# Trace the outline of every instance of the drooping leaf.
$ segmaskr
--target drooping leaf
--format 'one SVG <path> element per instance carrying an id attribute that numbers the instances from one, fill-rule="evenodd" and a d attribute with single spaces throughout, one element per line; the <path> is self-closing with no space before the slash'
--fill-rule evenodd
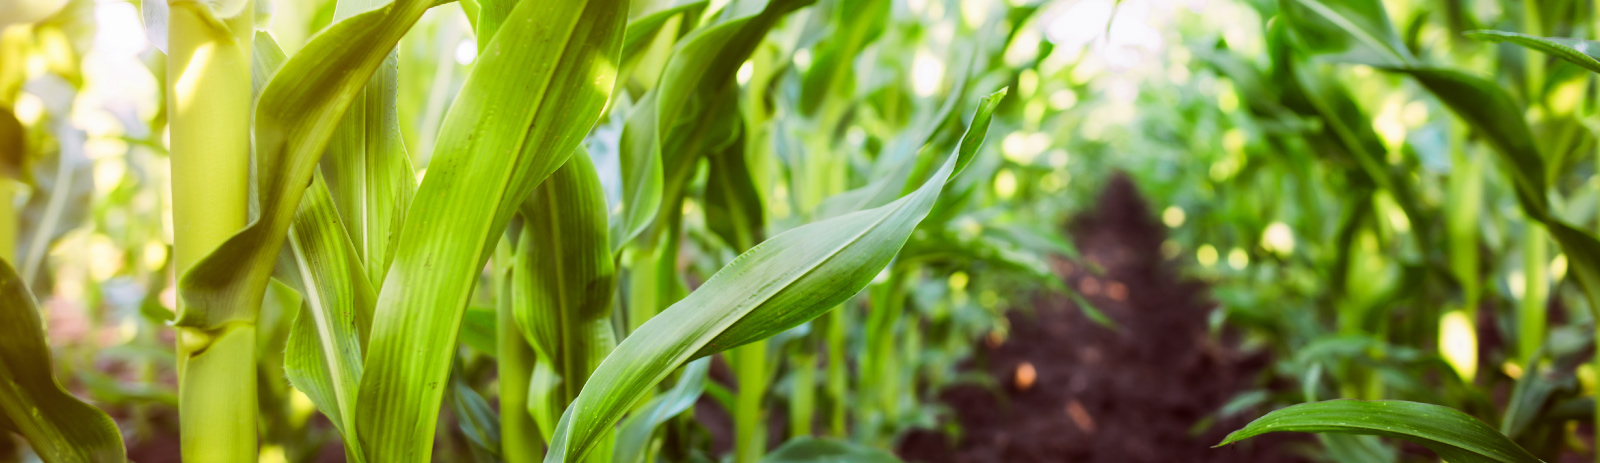
<path id="1" fill-rule="evenodd" d="M 346 111 L 404 33 L 433 3 L 425 0 L 397 0 L 387 6 L 350 17 L 327 28 L 285 63 L 260 95 L 254 119 L 254 151 L 258 217 L 181 276 L 178 289 L 185 308 L 176 321 L 178 326 L 213 330 L 230 322 L 252 320 L 303 194 L 325 148 Z"/>
<path id="2" fill-rule="evenodd" d="M 430 168 L 407 213 L 389 272 L 381 289 L 357 407 L 357 424 L 363 449 L 372 461 L 419 462 L 430 459 L 432 438 L 453 355 L 462 314 L 489 255 L 516 208 L 542 180 L 563 163 L 597 120 L 611 90 L 626 16 L 626 3 L 619 0 L 584 2 L 519 2 L 487 45 L 446 118 Z M 486 24 L 489 5 L 485 5 L 479 26 Z"/>
<path id="3" fill-rule="evenodd" d="M 703 393 L 710 366 L 711 358 L 703 358 L 687 363 L 677 382 L 670 391 L 654 398 L 629 416 L 619 427 L 616 435 L 617 439 L 613 454 L 613 463 L 641 463 L 655 427 L 691 408 Z"/>
<path id="4" fill-rule="evenodd" d="M 697 16 L 707 5 L 707 0 L 681 0 L 671 6 L 646 14 L 628 23 L 622 51 L 622 61 L 627 62 L 646 48 L 649 44 L 652 37 L 672 18 L 679 15 L 690 17 Z"/>
<path id="5" fill-rule="evenodd" d="M 899 459 L 889 452 L 842 440 L 805 437 L 800 437 L 787 442 L 760 460 L 761 463 L 836 463 L 840 462 L 861 463 L 902 463 Z"/>
<path id="6" fill-rule="evenodd" d="M 339 220 L 339 213 L 319 173 L 314 177 L 288 235 L 289 248 L 278 272 L 282 280 L 305 295 L 302 306 L 291 327 L 284 355 L 284 370 L 292 385 L 304 393 L 329 419 L 348 442 L 356 442 L 355 414 L 356 396 L 363 372 L 364 352 L 370 335 L 376 295 L 363 271 L 362 263 Z M 346 445 L 346 457 L 352 461 L 366 461 L 359 446 Z"/>
<path id="7" fill-rule="evenodd" d="M 932 207 L 949 179 L 970 160 L 959 154 L 977 151 L 966 144 L 980 145 L 1003 90 L 983 99 L 961 147 L 917 190 L 888 205 L 805 225 L 769 239 L 729 263 L 693 292 L 646 323 L 624 340 L 592 375 L 588 385 L 561 418 L 546 463 L 576 461 L 593 448 L 601 436 L 649 389 L 686 362 L 765 338 L 820 316 L 865 287 L 889 262 Z"/>
<path id="8" fill-rule="evenodd" d="M 0 316 L 4 321 L 0 326 L 0 430 L 10 430 L 22 435 L 42 460 L 48 463 L 92 463 L 125 461 L 125 454 L 120 432 L 111 418 L 102 411 L 79 400 L 67 392 L 55 378 L 40 309 L 24 282 L 8 262 L 0 259 Z"/>
<path id="9" fill-rule="evenodd" d="M 1493 30 L 1466 31 L 1465 36 L 1478 40 L 1510 43 L 1536 50 L 1552 55 L 1594 72 L 1600 73 L 1600 61 L 1597 57 L 1600 52 L 1600 42 L 1558 37 L 1542 37 L 1513 32 Z"/>
<path id="10" fill-rule="evenodd" d="M 500 426 L 495 411 L 481 395 L 469 385 L 459 372 L 451 373 L 450 388 L 447 394 L 452 412 L 454 413 L 458 428 L 467 439 L 471 451 L 479 461 L 499 461 L 502 439 Z"/>
<path id="11" fill-rule="evenodd" d="M 731 121 L 737 120 L 737 105 L 723 100 L 737 97 L 732 87 L 738 66 L 745 62 L 768 31 L 786 14 L 810 2 L 806 0 L 737 0 L 725 6 L 714 23 L 696 29 L 676 47 L 656 88 L 643 97 L 625 125 L 621 151 L 621 165 L 624 179 L 623 216 L 614 229 L 614 249 L 631 240 L 657 219 L 663 202 L 672 200 L 681 195 L 693 167 L 707 150 L 718 148 L 732 139 L 732 132 L 713 130 L 719 123 L 731 128 Z"/>
<path id="12" fill-rule="evenodd" d="M 415 190 L 415 175 L 401 137 L 396 99 L 398 86 L 398 54 L 391 50 L 341 120 L 319 165 L 346 230 L 364 264 L 366 274 L 376 288 L 381 285 L 393 253 L 393 245 Z M 338 3 L 335 14 L 336 21 L 347 15 L 372 9 L 374 0 L 345 0 Z"/>
<path id="13" fill-rule="evenodd" d="M 1426 447 L 1451 463 L 1542 463 L 1538 459 L 1480 420 L 1457 410 L 1437 405 L 1400 401 L 1375 401 L 1334 400 L 1295 405 L 1269 413 L 1227 436 L 1218 446 L 1226 445 L 1270 432 L 1303 432 L 1372 435 L 1403 439 Z"/>
<path id="14" fill-rule="evenodd" d="M 1297 25 L 1296 30 L 1307 50 L 1312 53 L 1339 54 L 1348 59 L 1374 64 L 1397 65 L 1407 64 L 1414 59 L 1396 31 L 1379 0 L 1281 0 L 1283 15 Z"/>
<path id="15" fill-rule="evenodd" d="M 1548 201 L 1545 192 L 1548 185 L 1546 165 L 1521 110 L 1502 87 L 1490 80 L 1456 71 L 1431 68 L 1389 68 L 1395 72 L 1410 75 L 1436 96 L 1474 129 L 1486 136 L 1514 180 L 1519 198 L 1532 216 L 1541 218 L 1547 213 Z"/>

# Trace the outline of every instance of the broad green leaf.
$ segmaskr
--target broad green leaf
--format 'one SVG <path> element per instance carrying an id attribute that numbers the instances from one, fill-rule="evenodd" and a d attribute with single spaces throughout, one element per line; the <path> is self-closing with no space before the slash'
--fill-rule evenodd
<path id="1" fill-rule="evenodd" d="M 737 0 L 725 6 L 716 22 L 693 31 L 675 48 L 657 87 L 644 97 L 625 125 L 621 153 L 621 162 L 624 179 L 623 218 L 615 229 L 617 247 L 633 239 L 663 213 L 655 208 L 677 208 L 674 200 L 682 194 L 694 166 L 705 152 L 732 140 L 732 132 L 713 130 L 719 123 L 731 128 L 731 120 L 737 120 L 737 105 L 723 100 L 738 97 L 733 87 L 736 71 L 749 57 L 769 30 L 786 14 L 806 4 L 811 0 Z M 654 176 L 658 169 L 663 175 L 658 183 Z"/>
<path id="2" fill-rule="evenodd" d="M 661 424 L 691 408 L 702 395 L 710 368 L 710 358 L 702 358 L 687 364 L 673 388 L 665 394 L 655 397 L 624 420 L 616 432 L 617 439 L 613 454 L 612 463 L 640 463 L 645 456 L 644 452 L 650 442 L 654 429 Z M 604 452 L 604 447 L 597 451 Z"/>
<path id="3" fill-rule="evenodd" d="M 1437 97 L 1470 126 L 1484 135 L 1495 149 L 1514 180 L 1519 198 L 1532 216 L 1542 218 L 1548 213 L 1548 200 L 1545 193 L 1548 185 L 1546 166 L 1525 120 L 1521 106 L 1515 103 L 1502 87 L 1492 81 L 1457 71 L 1429 68 L 1388 68 L 1395 72 L 1410 75 Z"/>
<path id="4" fill-rule="evenodd" d="M 686 362 L 761 339 L 818 317 L 864 288 L 889 262 L 932 207 L 949 179 L 970 160 L 952 154 L 925 184 L 908 195 L 887 205 L 802 226 L 771 238 L 735 259 L 693 292 L 641 326 L 625 340 L 602 363 L 559 422 L 546 463 L 576 461 L 593 448 L 600 438 L 645 393 Z M 981 143 L 1003 90 L 984 99 L 957 154 L 977 151 L 964 145 Z"/>
<path id="5" fill-rule="evenodd" d="M 1513 32 L 1493 30 L 1477 30 L 1464 33 L 1468 37 L 1485 41 L 1510 43 L 1536 50 L 1558 57 L 1591 71 L 1600 73 L 1600 60 L 1595 53 L 1600 51 L 1600 42 L 1556 37 L 1542 37 Z"/>
<path id="6" fill-rule="evenodd" d="M 1334 400 L 1295 405 L 1269 413 L 1227 436 L 1218 446 L 1226 445 L 1270 432 L 1303 432 L 1372 435 L 1403 439 L 1426 447 L 1450 463 L 1538 463 L 1542 462 L 1482 421 L 1459 411 L 1444 406 L 1402 401 L 1375 401 Z"/>
<path id="7" fill-rule="evenodd" d="M 764 236 L 765 214 L 753 176 L 746 158 L 745 144 L 742 137 L 724 148 L 708 155 L 709 174 L 705 188 L 705 218 L 708 226 L 736 251 L 747 250 Z"/>
<path id="8" fill-rule="evenodd" d="M 530 407 L 537 407 L 535 417 L 550 426 L 580 391 L 591 373 L 617 343 L 610 318 L 617 277 L 607 235 L 606 199 L 588 154 L 581 148 L 535 190 L 531 198 L 521 206 L 523 224 L 516 252 L 516 266 L 512 281 L 513 311 L 520 330 L 540 358 L 529 399 Z M 546 437 L 555 429 L 544 427 Z"/>
<path id="9" fill-rule="evenodd" d="M 507 462 L 518 463 L 535 461 L 543 455 L 545 442 L 537 423 L 527 411 L 532 370 L 536 360 L 536 354 L 518 327 L 513 314 L 512 278 L 515 274 L 513 251 L 514 239 L 509 233 L 500 240 L 493 258 L 491 279 L 495 302 L 496 371 L 499 385 L 499 404 L 502 433 L 502 456 Z"/>
<path id="10" fill-rule="evenodd" d="M 396 101 L 398 86 L 398 53 L 391 51 L 341 119 L 320 163 L 321 170 L 347 233 L 364 264 L 366 275 L 374 287 L 381 286 L 393 251 L 393 245 L 415 189 L 415 175 L 401 138 Z M 340 0 L 333 15 L 336 21 L 381 5 L 381 0 Z"/>
<path id="11" fill-rule="evenodd" d="M 610 93 L 626 15 L 626 4 L 619 0 L 599 0 L 588 2 L 520 2 L 484 49 L 446 118 L 430 168 L 405 217 L 391 266 L 380 292 L 356 413 L 361 446 L 373 462 L 427 462 L 462 315 L 487 259 L 516 208 L 544 178 L 562 164 L 597 121 Z"/>
<path id="12" fill-rule="evenodd" d="M 862 463 L 902 463 L 899 459 L 889 452 L 842 440 L 805 437 L 800 437 L 787 442 L 759 461 L 763 463 L 835 463 L 839 462 Z"/>
<path id="13" fill-rule="evenodd" d="M 880 157 L 879 164 L 894 163 L 876 178 L 864 186 L 828 197 L 819 205 L 814 215 L 815 219 L 826 219 L 859 210 L 880 206 L 894 200 L 900 195 L 916 187 L 916 180 L 912 176 L 918 165 L 916 154 L 934 140 L 942 128 L 952 123 L 952 119 L 959 116 L 956 110 L 965 95 L 966 88 L 970 78 L 955 79 L 953 87 L 938 108 L 917 125 L 920 129 L 896 137 L 888 151 Z"/>
<path id="14" fill-rule="evenodd" d="M 847 0 L 834 2 L 827 11 L 833 16 L 832 24 L 837 25 L 813 49 L 815 54 L 813 63 L 803 76 L 800 92 L 799 107 L 802 113 L 808 116 L 815 114 L 825 101 L 832 101 L 842 106 L 854 100 L 855 63 L 863 49 L 883 32 L 891 11 L 889 0 Z"/>
<path id="15" fill-rule="evenodd" d="M 340 222 L 339 213 L 320 174 L 314 176 L 288 235 L 289 251 L 283 254 L 288 261 L 280 263 L 279 277 L 306 297 L 291 327 L 285 351 L 284 369 L 292 385 L 304 393 L 329 419 L 348 442 L 356 442 L 355 414 L 357 393 L 363 371 L 364 352 L 371 329 L 376 294 L 363 271 L 361 260 Z M 355 462 L 366 461 L 359 445 L 346 445 L 347 460 Z"/>
<path id="16" fill-rule="evenodd" d="M 1545 222 L 1547 229 L 1568 258 L 1568 275 L 1584 291 L 1591 313 L 1600 313 L 1600 242 L 1592 234 L 1557 220 L 1552 219 Z"/>
<path id="17" fill-rule="evenodd" d="M 625 122 L 625 127 L 620 139 L 619 158 L 623 194 L 620 205 L 620 214 L 614 220 L 609 233 L 613 252 L 618 252 L 626 244 L 645 229 L 654 219 L 662 200 L 664 175 L 657 136 L 656 92 L 650 92 L 636 106 Z"/>
<path id="18" fill-rule="evenodd" d="M 110 417 L 100 410 L 79 400 L 67 392 L 56 380 L 40 309 L 24 282 L 8 262 L 0 259 L 0 319 L 6 320 L 0 326 L 0 430 L 10 430 L 22 435 L 42 460 L 48 463 L 92 463 L 125 461 L 125 454 L 121 434 Z"/>
<path id="19" fill-rule="evenodd" d="M 1414 59 L 1400 38 L 1379 0 L 1281 0 L 1282 13 L 1297 26 L 1296 30 L 1307 50 L 1312 53 L 1342 54 L 1345 58 L 1376 64 L 1399 65 L 1410 63 Z"/>
<path id="20" fill-rule="evenodd" d="M 626 62 L 643 51 L 649 45 L 651 40 L 662 27 L 672 18 L 681 14 L 688 18 L 696 17 L 707 5 L 707 0 L 681 0 L 675 4 L 657 11 L 650 13 L 633 20 L 628 23 L 622 50 L 622 61 Z"/>
<path id="21" fill-rule="evenodd" d="M 471 387 L 458 371 L 451 373 L 450 388 L 447 394 L 451 408 L 457 422 L 458 428 L 467 439 L 471 451 L 479 461 L 499 461 L 502 442 L 500 425 L 495 411 L 481 395 Z"/>
<path id="22" fill-rule="evenodd" d="M 182 275 L 179 286 L 184 308 L 175 325 L 203 329 L 217 329 L 231 322 L 253 320 L 288 229 L 322 153 L 346 111 L 398 41 L 432 3 L 424 0 L 397 0 L 387 6 L 342 20 L 319 34 L 283 65 L 263 91 L 257 104 L 254 125 L 254 151 L 258 217 Z"/>

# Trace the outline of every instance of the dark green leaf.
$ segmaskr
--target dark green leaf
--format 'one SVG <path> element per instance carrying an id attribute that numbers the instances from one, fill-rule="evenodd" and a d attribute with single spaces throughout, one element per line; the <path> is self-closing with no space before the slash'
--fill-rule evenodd
<path id="1" fill-rule="evenodd" d="M 1402 401 L 1373 401 L 1333 400 L 1295 405 L 1269 413 L 1226 437 L 1218 446 L 1226 445 L 1267 433 L 1281 431 L 1370 435 L 1398 438 L 1419 444 L 1432 450 L 1444 459 L 1453 463 L 1537 463 L 1541 461 L 1502 435 L 1489 425 L 1465 413 L 1444 406 Z"/>

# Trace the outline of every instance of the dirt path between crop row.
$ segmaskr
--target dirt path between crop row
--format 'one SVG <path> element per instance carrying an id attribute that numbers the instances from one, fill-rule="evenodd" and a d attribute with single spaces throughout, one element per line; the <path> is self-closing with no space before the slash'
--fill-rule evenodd
<path id="1" fill-rule="evenodd" d="M 964 438 L 954 444 L 941 433 L 918 431 L 904 438 L 898 450 L 911 463 L 1150 462 L 1302 462 L 1288 447 L 1299 437 L 1271 435 L 1228 448 L 1210 449 L 1229 431 L 1245 424 L 1243 419 L 1224 420 L 1200 431 L 1195 424 L 1217 410 L 1238 392 L 1252 388 L 1268 358 L 1239 352 L 1230 342 L 1220 342 L 1207 334 L 1208 297 L 1202 283 L 1180 280 L 1175 263 L 1163 261 L 1159 250 L 1166 231 L 1158 224 L 1131 181 L 1118 174 L 1103 192 L 1096 210 L 1081 216 L 1069 229 L 1085 258 L 1105 268 L 1102 277 L 1059 263 L 1058 272 L 1120 327 L 1117 331 L 1095 324 L 1064 298 L 1041 299 L 1034 313 L 1013 312 L 1009 315 L 1012 333 L 1000 345 L 982 349 L 965 368 L 985 370 L 1002 384 L 1004 399 L 979 386 L 959 386 L 943 392 L 940 398 L 958 414 Z M 1020 387 L 1017 370 L 1031 368 L 1035 374 L 1031 388 Z"/>

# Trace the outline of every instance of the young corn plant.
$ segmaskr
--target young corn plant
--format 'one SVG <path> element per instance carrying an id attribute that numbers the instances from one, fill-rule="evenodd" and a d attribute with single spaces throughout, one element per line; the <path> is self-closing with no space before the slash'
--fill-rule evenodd
<path id="1" fill-rule="evenodd" d="M 1596 267 L 1600 242 L 1580 225 L 1586 216 L 1562 209 L 1563 192 L 1554 189 L 1564 167 L 1575 161 L 1567 154 L 1586 147 L 1581 128 L 1555 115 L 1536 128 L 1558 136 L 1536 138 L 1522 106 L 1500 86 L 1481 77 L 1422 61 L 1393 28 L 1381 4 L 1359 1 L 1330 3 L 1301 0 L 1285 3 L 1285 16 L 1303 48 L 1314 53 L 1328 53 L 1346 57 L 1365 56 L 1364 64 L 1413 79 L 1487 141 L 1526 220 L 1522 227 L 1520 293 L 1515 317 L 1518 336 L 1514 362 L 1524 368 L 1504 422 L 1498 431 L 1469 415 L 1445 407 L 1400 401 L 1335 401 L 1301 404 L 1268 414 L 1227 438 L 1224 444 L 1268 432 L 1289 431 L 1376 435 L 1400 438 L 1424 445 L 1450 461 L 1535 462 L 1540 460 L 1501 433 L 1520 437 L 1518 442 L 1532 442 L 1529 427 L 1543 414 L 1555 412 L 1541 403 L 1551 398 L 1553 388 L 1542 373 L 1549 355 L 1557 369 L 1572 368 L 1550 352 L 1557 347 L 1547 337 L 1547 306 L 1552 289 L 1549 240 L 1562 252 L 1563 268 L 1582 296 L 1577 303 L 1592 312 L 1598 307 Z M 1456 154 L 1457 165 L 1448 185 L 1452 194 L 1447 223 L 1452 274 L 1461 283 L 1469 313 L 1476 310 L 1479 294 L 1477 203 L 1482 193 L 1481 162 Z M 1600 72 L 1600 61 L 1583 51 L 1594 43 L 1580 40 L 1537 36 L 1542 30 L 1540 4 L 1525 2 L 1523 28 L 1535 34 L 1477 30 L 1464 35 L 1476 39 L 1519 44 L 1561 58 L 1591 71 Z M 1523 97 L 1551 111 L 1543 59 L 1535 59 L 1522 66 L 1523 73 L 1514 77 L 1527 86 Z M 1471 368 L 1462 369 L 1462 361 L 1456 363 L 1466 382 L 1474 380 Z"/>
<path id="2" fill-rule="evenodd" d="M 761 216 L 748 213 L 728 239 L 746 252 L 699 288 L 673 305 L 670 263 L 688 174 L 701 155 L 732 163 L 719 141 L 679 136 L 716 131 L 676 123 L 739 119 L 693 115 L 719 106 L 689 105 L 689 98 L 728 98 L 736 65 L 748 57 L 755 40 L 799 3 L 737 2 L 674 48 L 657 89 L 647 92 L 627 127 L 624 169 L 631 200 L 617 222 L 611 224 L 596 171 L 579 145 L 613 95 L 618 70 L 633 64 L 624 46 L 639 43 L 626 26 L 626 5 L 611 0 L 575 3 L 487 2 L 473 5 L 481 55 L 443 122 L 426 178 L 417 186 L 396 124 L 396 42 L 432 3 L 404 0 L 385 2 L 339 1 L 331 26 L 289 57 L 255 27 L 255 6 L 248 2 L 154 4 L 150 28 L 172 58 L 168 90 L 171 124 L 179 289 L 178 341 L 183 458 L 196 461 L 246 461 L 256 459 L 256 339 L 262 300 L 275 280 L 303 296 L 288 335 L 283 371 L 342 434 L 349 461 L 426 461 L 453 362 L 463 310 L 490 255 L 499 315 L 498 348 L 507 385 L 500 456 L 509 461 L 637 461 L 654 427 L 682 410 L 704 380 L 706 356 L 771 336 L 823 314 L 861 289 L 890 261 L 954 176 L 973 160 L 1002 91 L 983 99 L 959 147 L 924 178 L 905 178 L 907 195 L 875 198 L 846 213 L 760 241 Z M 34 380 L 5 395 L 8 419 L 48 461 L 120 460 L 121 442 L 102 414 Z M 641 263 L 633 278 L 654 295 L 629 300 L 632 332 L 618 345 L 609 317 L 619 261 Z M 19 347 L 6 347 L 7 372 L 40 370 L 42 339 L 37 322 L 17 324 Z M 39 316 L 18 275 L 5 266 L 6 309 Z M 702 7 L 692 3 L 637 20 L 643 30 Z M 688 363 L 678 386 L 635 410 L 660 381 Z M 644 242 L 639 261 L 618 258 L 629 242 Z M 35 407 L 51 408 L 48 420 L 22 413 Z M 516 217 L 515 239 L 496 244 Z M 619 431 L 611 427 L 629 411 L 636 410 Z M 544 456 L 532 437 L 550 443 Z M 765 357 L 761 348 L 741 358 Z"/>

